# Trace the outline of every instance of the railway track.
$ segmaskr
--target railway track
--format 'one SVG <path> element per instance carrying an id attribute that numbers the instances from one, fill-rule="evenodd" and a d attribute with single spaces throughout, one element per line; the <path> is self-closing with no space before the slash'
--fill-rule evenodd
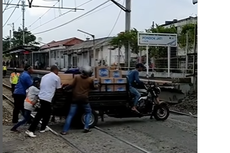
<path id="1" fill-rule="evenodd" d="M 116 136 L 104 130 L 99 127 L 98 128 L 97 126 L 93 128 L 95 129 L 106 135 L 111 137 L 131 147 L 139 151 L 139 152 L 146 153 L 152 153 L 148 151 L 143 148 L 138 146 L 135 144 L 123 139 Z M 47 127 L 51 133 L 52 133 L 56 136 L 62 138 L 63 141 L 78 151 L 78 152 L 83 153 L 88 153 L 80 149 L 80 147 L 76 145 L 69 140 L 64 136 L 60 134 L 48 126 Z M 8 96 L 6 94 L 2 94 L 3 98 L 4 99 L 13 107 L 14 107 L 14 103 L 12 99 Z M 9 90 L 12 88 L 8 85 L 4 83 L 3 82 L 3 87 Z M 32 113 L 31 116 L 33 118 L 35 117 Z M 42 123 L 40 120 L 40 124 Z"/>

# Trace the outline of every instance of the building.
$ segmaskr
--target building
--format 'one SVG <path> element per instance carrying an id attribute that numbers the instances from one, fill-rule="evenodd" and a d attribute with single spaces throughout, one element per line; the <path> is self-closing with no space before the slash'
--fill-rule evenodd
<path id="1" fill-rule="evenodd" d="M 175 19 L 172 21 L 165 21 L 165 24 L 159 25 L 166 28 L 168 28 L 172 26 L 176 27 L 177 31 L 177 34 L 180 34 L 183 26 L 187 24 L 196 24 L 197 22 L 197 17 L 191 17 L 190 15 L 190 17 L 183 19 L 179 20 Z M 187 54 L 185 50 L 178 47 L 177 50 L 177 56 L 185 56 Z"/>
<path id="2" fill-rule="evenodd" d="M 26 61 L 28 65 L 29 64 L 32 64 L 33 56 L 32 57 L 32 52 L 37 52 L 40 48 L 41 47 L 30 45 L 32 46 L 19 46 L 12 48 L 9 50 L 3 52 L 4 55 L 8 55 L 9 56 L 10 54 L 10 65 L 8 66 L 12 67 L 23 68 L 25 64 Z"/>
<path id="3" fill-rule="evenodd" d="M 94 66 L 93 55 L 93 51 L 95 46 L 95 51 L 96 55 L 95 56 L 96 66 L 101 65 L 106 65 L 110 66 L 111 64 L 118 63 L 119 61 L 119 49 L 114 49 L 111 45 L 110 47 L 110 42 L 112 39 L 112 37 L 104 37 L 106 38 L 101 38 L 93 40 L 88 39 L 85 41 L 81 43 L 68 48 L 65 52 L 65 54 L 69 56 L 70 62 L 73 66 L 74 67 L 80 67 L 84 65 L 87 65 Z M 120 63 L 121 65 L 125 63 L 125 59 L 124 52 L 125 54 L 124 48 L 123 46 L 120 50 Z M 132 53 L 132 57 L 136 57 L 136 55 Z"/>
<path id="4" fill-rule="evenodd" d="M 193 56 L 188 56 L 189 54 L 193 54 L 194 50 L 195 49 L 193 49 L 186 51 L 186 49 L 183 49 L 178 46 L 179 47 L 171 47 L 171 57 L 170 61 L 171 69 L 172 72 L 185 72 L 185 69 L 192 69 L 193 67 Z M 191 17 L 190 15 L 190 17 L 183 19 L 179 20 L 175 19 L 171 21 L 165 21 L 165 23 L 160 25 L 161 26 L 167 28 L 174 26 L 177 30 L 177 32 L 178 36 L 181 32 L 183 26 L 187 24 L 196 24 L 197 22 L 197 17 Z M 167 71 L 167 51 L 166 53 L 164 56 L 164 57 L 156 59 L 155 62 L 156 66 L 159 71 Z"/>
<path id="5" fill-rule="evenodd" d="M 65 51 L 70 47 L 74 45 L 79 44 L 83 42 L 83 40 L 79 39 L 74 37 L 74 38 L 65 39 L 65 40 L 56 41 L 52 41 L 40 47 L 40 50 L 36 52 L 33 52 L 33 65 L 37 59 L 38 60 L 40 64 L 40 68 L 43 69 L 45 69 L 51 65 L 57 64 L 60 68 L 66 68 L 71 66 L 69 57 L 66 55 L 64 55 L 64 51 Z"/>

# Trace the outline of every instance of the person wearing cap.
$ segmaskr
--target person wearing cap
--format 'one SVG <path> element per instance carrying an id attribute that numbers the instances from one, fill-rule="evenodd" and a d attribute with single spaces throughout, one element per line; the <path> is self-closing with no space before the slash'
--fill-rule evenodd
<path id="1" fill-rule="evenodd" d="M 24 101 L 24 119 L 19 122 L 15 125 L 13 127 L 11 130 L 11 131 L 16 132 L 18 132 L 17 128 L 26 123 L 30 120 L 30 116 L 32 111 L 35 109 L 35 105 L 38 101 L 38 96 L 40 89 L 39 91 L 40 82 L 40 78 L 36 77 L 33 80 L 33 85 L 29 87 L 29 89 L 27 91 L 27 95 L 25 100 Z"/>
<path id="2" fill-rule="evenodd" d="M 7 72 L 7 67 L 5 63 L 3 65 L 3 77 L 5 77 Z"/>
<path id="3" fill-rule="evenodd" d="M 51 103 L 54 96 L 56 90 L 62 88 L 60 77 L 58 75 L 58 71 L 59 71 L 57 66 L 51 66 L 50 73 L 47 74 L 42 77 L 40 85 L 40 91 L 38 96 L 40 100 L 40 109 L 38 110 L 36 115 L 32 123 L 28 129 L 25 133 L 30 137 L 36 137 L 36 135 L 34 133 L 38 125 L 40 120 L 42 119 L 42 124 L 40 130 L 41 133 L 43 133 L 49 130 L 47 127 L 48 123 L 50 119 L 51 113 Z"/>
<path id="4" fill-rule="evenodd" d="M 14 103 L 13 116 L 12 121 L 13 123 L 17 123 L 18 121 L 18 116 L 21 110 L 22 114 L 24 114 L 24 106 L 23 106 L 25 98 L 26 98 L 26 91 L 33 83 L 31 75 L 33 72 L 32 66 L 28 65 L 24 67 L 24 71 L 22 73 L 19 77 L 18 82 L 15 87 L 15 89 L 13 93 Z"/>
<path id="5" fill-rule="evenodd" d="M 14 70 L 11 74 L 10 76 L 10 80 L 12 93 L 12 96 L 15 88 L 15 86 L 18 82 L 18 78 L 19 80 L 20 73 L 17 73 L 17 69 L 15 67 Z"/>
<path id="6" fill-rule="evenodd" d="M 139 76 L 139 72 L 143 70 L 145 67 L 142 63 L 138 63 L 137 65 L 136 63 L 136 69 L 129 72 L 128 76 L 127 74 L 128 80 L 130 94 L 131 93 L 135 95 L 134 100 L 134 104 L 132 108 L 132 110 L 138 113 L 140 112 L 136 109 L 136 106 L 140 97 L 141 97 L 140 93 L 138 92 L 136 88 L 133 87 L 133 86 L 136 82 L 138 85 L 139 86 L 143 86 L 144 83 L 141 80 L 140 82 Z"/>

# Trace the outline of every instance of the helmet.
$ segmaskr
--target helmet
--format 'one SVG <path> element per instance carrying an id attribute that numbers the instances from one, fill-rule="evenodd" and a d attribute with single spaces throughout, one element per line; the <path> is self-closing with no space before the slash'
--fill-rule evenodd
<path id="1" fill-rule="evenodd" d="M 87 76 L 89 76 L 89 78 L 92 74 L 92 68 L 89 66 L 86 65 L 82 67 L 81 70 L 81 74 Z"/>
<path id="2" fill-rule="evenodd" d="M 34 85 L 40 82 L 40 78 L 36 77 L 33 78 L 33 83 Z"/>

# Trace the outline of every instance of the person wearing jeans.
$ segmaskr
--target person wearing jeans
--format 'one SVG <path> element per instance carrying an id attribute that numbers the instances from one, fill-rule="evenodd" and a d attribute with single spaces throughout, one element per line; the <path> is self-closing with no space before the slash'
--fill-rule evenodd
<path id="1" fill-rule="evenodd" d="M 92 74 L 92 70 L 90 66 L 83 66 L 85 67 L 81 68 L 81 75 L 77 75 L 74 79 L 72 83 L 64 88 L 64 89 L 68 90 L 69 89 L 73 89 L 72 92 L 72 100 L 68 116 L 67 117 L 64 127 L 61 133 L 62 135 L 66 135 L 69 128 L 71 124 L 72 119 L 75 115 L 79 106 L 83 106 L 84 109 L 86 114 L 85 119 L 84 133 L 90 132 L 89 125 L 90 118 L 91 114 L 91 109 L 90 105 L 88 101 L 88 95 L 90 90 L 98 87 L 96 86 L 98 85 L 94 85 L 94 79 L 91 77 L 90 77 Z"/>
<path id="2" fill-rule="evenodd" d="M 27 90 L 27 94 L 26 98 L 24 102 L 24 115 L 23 113 L 24 119 L 17 123 L 11 130 L 11 131 L 16 132 L 18 132 L 17 128 L 22 125 L 29 121 L 30 119 L 31 112 L 34 110 L 34 106 L 37 102 L 38 101 L 39 87 L 40 83 L 40 79 L 36 77 L 33 81 L 33 85 Z"/>
<path id="3" fill-rule="evenodd" d="M 76 104 L 71 104 L 70 110 L 67 119 L 66 117 L 66 121 L 63 129 L 63 133 L 65 133 L 69 130 L 71 123 L 72 119 L 75 115 L 77 111 L 78 107 L 78 105 Z M 84 129 L 89 129 L 89 124 L 91 113 L 92 112 L 89 103 L 87 104 L 82 104 L 83 107 L 85 111 L 85 124 Z"/>
<path id="4" fill-rule="evenodd" d="M 134 104 L 132 108 L 132 110 L 138 113 L 140 112 L 136 109 L 136 106 L 141 95 L 140 94 L 133 86 L 135 83 L 139 85 L 137 86 L 143 86 L 144 83 L 141 80 L 140 82 L 139 76 L 139 72 L 143 70 L 145 67 L 142 63 L 138 63 L 136 66 L 136 69 L 129 72 L 130 73 L 126 76 L 128 77 L 129 89 L 130 93 L 134 94 L 135 96 L 134 100 Z"/>

